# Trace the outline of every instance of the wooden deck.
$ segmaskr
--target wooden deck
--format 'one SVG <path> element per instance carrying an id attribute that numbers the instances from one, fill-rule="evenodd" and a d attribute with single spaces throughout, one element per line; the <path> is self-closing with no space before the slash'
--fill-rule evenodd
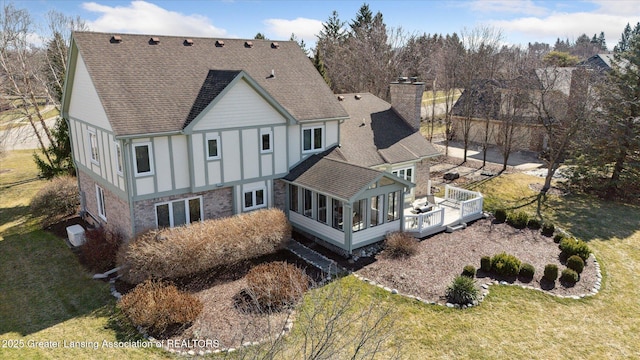
<path id="1" fill-rule="evenodd" d="M 447 185 L 444 198 L 435 197 L 435 203 L 432 210 L 424 213 L 414 214 L 412 211 L 414 207 L 408 207 L 404 209 L 404 230 L 413 234 L 416 238 L 422 238 L 440 232 L 444 231 L 448 228 L 481 218 L 483 214 L 482 210 L 483 198 L 481 193 L 458 188 Z M 417 199 L 414 204 L 427 202 L 425 197 L 424 199 Z"/>

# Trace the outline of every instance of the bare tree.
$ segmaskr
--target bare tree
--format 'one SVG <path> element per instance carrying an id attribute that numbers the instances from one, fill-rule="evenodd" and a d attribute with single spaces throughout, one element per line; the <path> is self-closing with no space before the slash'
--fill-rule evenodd
<path id="1" fill-rule="evenodd" d="M 397 332 L 393 308 L 373 301 L 365 305 L 356 300 L 362 296 L 354 290 L 346 287 L 339 282 L 335 282 L 308 292 L 304 301 L 293 313 L 295 318 L 294 332 L 290 338 L 277 335 L 266 339 L 259 345 L 245 348 L 239 358 L 246 359 L 391 359 L 400 358 L 399 336 Z M 392 341 L 394 348 L 389 346 Z"/>
<path id="2" fill-rule="evenodd" d="M 553 177 L 559 167 L 565 160 L 575 138 L 588 127 L 589 121 L 584 121 L 592 116 L 595 106 L 591 75 L 588 70 L 582 69 L 547 67 L 538 69 L 535 73 L 539 82 L 539 91 L 533 98 L 531 104 L 535 112 L 538 122 L 542 126 L 546 144 L 543 159 L 547 167 L 545 182 L 538 197 L 538 212 L 540 215 L 540 208 L 541 202 L 550 188 Z"/>
<path id="3" fill-rule="evenodd" d="M 482 79 L 490 79 L 496 74 L 498 62 L 496 58 L 502 36 L 501 31 L 492 27 L 485 26 L 474 28 L 470 30 L 463 30 L 461 38 L 465 51 L 462 60 L 461 75 L 461 83 L 465 90 L 471 90 Z M 467 101 L 463 103 L 463 117 L 460 125 L 464 147 L 464 151 L 463 162 L 466 162 L 467 158 L 468 147 L 473 139 L 470 138 L 472 127 L 474 112 L 474 101 Z M 489 134 L 485 134 L 483 141 L 486 157 L 486 144 L 489 138 Z M 486 122 L 488 128 L 488 119 Z"/>
<path id="4" fill-rule="evenodd" d="M 53 143 L 52 135 L 39 109 L 40 102 L 45 96 L 46 92 L 37 78 L 37 74 L 41 72 L 41 66 L 44 55 L 41 50 L 36 47 L 29 41 L 28 36 L 35 33 L 32 20 L 27 10 L 15 8 L 11 3 L 3 6 L 0 21 L 0 69 L 4 78 L 2 91 L 13 100 L 10 104 L 12 108 L 23 115 L 28 121 L 39 144 L 50 165 L 52 161 L 46 152 L 47 144 Z"/>

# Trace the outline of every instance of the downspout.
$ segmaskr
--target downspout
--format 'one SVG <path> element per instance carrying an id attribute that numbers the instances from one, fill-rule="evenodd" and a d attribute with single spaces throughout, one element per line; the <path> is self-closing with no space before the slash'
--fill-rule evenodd
<path id="1" fill-rule="evenodd" d="M 123 146 L 124 152 L 123 157 L 125 165 L 123 170 L 125 171 L 124 178 L 127 179 L 127 191 L 126 191 L 129 204 L 131 227 L 131 238 L 135 237 L 135 221 L 134 202 L 133 200 L 134 194 L 132 194 L 133 188 L 134 190 L 133 183 L 134 179 L 128 174 L 133 174 L 131 167 L 131 155 L 130 151 L 131 139 L 123 139 Z"/>

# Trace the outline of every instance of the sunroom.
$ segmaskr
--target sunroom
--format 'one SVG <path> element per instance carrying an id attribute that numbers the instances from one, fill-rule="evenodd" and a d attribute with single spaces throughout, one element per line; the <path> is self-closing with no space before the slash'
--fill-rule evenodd
<path id="1" fill-rule="evenodd" d="M 287 194 L 287 213 L 292 226 L 298 230 L 342 249 L 345 254 L 351 254 L 354 250 L 384 239 L 387 233 L 403 230 L 403 201 L 406 191 L 415 185 L 410 182 L 399 178 L 390 173 L 380 171 L 314 155 L 295 167 L 284 179 L 288 183 Z"/>

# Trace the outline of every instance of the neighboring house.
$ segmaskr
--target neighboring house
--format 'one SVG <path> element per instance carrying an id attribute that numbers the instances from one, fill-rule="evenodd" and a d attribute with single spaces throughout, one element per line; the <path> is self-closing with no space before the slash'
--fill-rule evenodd
<path id="1" fill-rule="evenodd" d="M 470 125 L 469 136 L 470 143 L 482 143 L 485 138 L 485 131 L 489 131 L 488 142 L 491 146 L 500 144 L 505 119 L 510 119 L 516 124 L 512 150 L 522 150 L 538 152 L 543 151 L 546 147 L 545 131 L 538 118 L 538 114 L 535 103 L 539 101 L 541 91 L 552 91 L 556 94 L 553 99 L 568 104 L 570 97 L 576 94 L 578 75 L 585 69 L 573 67 L 563 68 L 543 68 L 537 69 L 528 76 L 509 81 L 490 79 L 477 80 L 469 89 L 465 89 L 452 108 L 452 131 L 454 140 L 462 141 L 464 137 L 464 126 L 468 120 Z"/>
<path id="2" fill-rule="evenodd" d="M 439 153 L 416 132 L 419 122 L 419 97 L 424 89 L 421 83 L 402 82 L 391 85 L 392 98 L 397 100 L 396 108 L 370 94 L 335 96 L 296 43 L 256 40 L 220 39 L 73 32 L 62 113 L 69 125 L 73 154 L 78 174 L 83 215 L 94 222 L 121 232 L 130 238 L 148 229 L 179 226 L 268 207 L 278 207 L 285 211 L 294 227 L 349 254 L 357 248 L 383 239 L 387 232 L 405 230 L 405 203 L 429 192 L 429 158 Z M 418 234 L 423 236 L 426 222 L 421 223 Z"/>
<path id="3" fill-rule="evenodd" d="M 577 67 L 584 67 L 589 68 L 595 70 L 599 72 L 609 72 L 612 68 L 612 63 L 614 60 L 614 54 L 596 54 L 585 60 L 577 64 Z"/>

